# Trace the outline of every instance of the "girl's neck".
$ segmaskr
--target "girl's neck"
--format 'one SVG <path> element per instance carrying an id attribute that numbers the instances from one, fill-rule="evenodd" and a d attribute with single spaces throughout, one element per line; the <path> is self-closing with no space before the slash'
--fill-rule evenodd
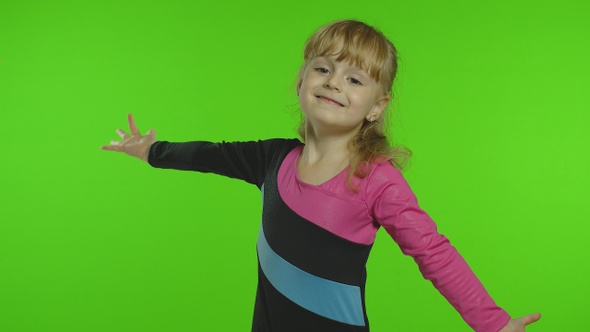
<path id="1" fill-rule="evenodd" d="M 351 155 L 349 148 L 349 142 L 355 132 L 351 131 L 346 133 L 322 130 L 319 130 L 308 124 L 305 134 L 305 144 L 297 162 L 297 167 L 300 179 L 309 184 L 318 185 L 324 183 L 338 174 L 348 167 L 350 163 Z"/>
<path id="2" fill-rule="evenodd" d="M 307 131 L 305 139 L 305 145 L 301 153 L 300 160 L 299 160 L 301 164 L 311 165 L 320 164 L 331 164 L 340 168 L 344 168 L 349 165 L 350 156 L 350 152 L 348 147 L 349 137 L 338 135 L 327 135 L 319 136 L 313 132 Z"/>
<path id="3" fill-rule="evenodd" d="M 319 185 L 331 179 L 344 170 L 349 165 L 350 155 L 347 146 L 347 142 L 341 142 L 337 140 L 317 140 L 306 136 L 306 143 L 303 148 L 297 161 L 297 170 L 300 180 L 308 184 Z"/>

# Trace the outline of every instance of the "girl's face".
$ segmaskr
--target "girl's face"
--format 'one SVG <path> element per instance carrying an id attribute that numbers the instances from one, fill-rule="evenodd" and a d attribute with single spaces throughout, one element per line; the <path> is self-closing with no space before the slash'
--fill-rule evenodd
<path id="1" fill-rule="evenodd" d="M 382 113 L 391 98 L 383 92 L 383 88 L 364 70 L 348 63 L 336 61 L 334 56 L 315 57 L 308 62 L 303 70 L 298 87 L 298 94 L 300 105 L 306 116 L 306 120 L 315 128 L 319 126 L 324 130 L 346 134 L 358 131 L 364 120 L 377 119 Z"/>

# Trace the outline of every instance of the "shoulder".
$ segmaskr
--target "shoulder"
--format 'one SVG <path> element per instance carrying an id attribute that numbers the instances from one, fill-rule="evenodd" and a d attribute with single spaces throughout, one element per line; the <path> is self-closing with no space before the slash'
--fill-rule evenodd
<path id="1" fill-rule="evenodd" d="M 248 154 L 254 154 L 260 156 L 270 156 L 278 154 L 283 154 L 284 152 L 288 152 L 297 146 L 302 144 L 299 140 L 295 139 L 274 138 L 270 139 L 263 139 L 248 141 L 235 141 L 231 142 L 223 141 L 220 145 L 222 149 L 228 151 L 233 150 Z"/>
<path id="2" fill-rule="evenodd" d="M 371 169 L 366 180 L 365 195 L 369 200 L 374 201 L 381 198 L 385 195 L 390 199 L 403 198 L 414 195 L 408 183 L 401 172 L 388 161 L 384 161 L 371 164 Z"/>
<path id="3" fill-rule="evenodd" d="M 368 183 L 374 185 L 388 185 L 397 183 L 401 182 L 406 183 L 406 181 L 400 170 L 394 167 L 390 161 L 384 161 L 371 164 L 371 168 L 368 175 Z"/>
<path id="4" fill-rule="evenodd" d="M 270 139 L 260 140 L 257 142 L 266 148 L 273 150 L 289 150 L 289 151 L 297 146 L 302 145 L 302 143 L 297 139 L 275 138 Z"/>
<path id="5" fill-rule="evenodd" d="M 291 151 L 302 144 L 298 139 L 293 139 L 276 138 L 270 139 L 260 140 L 256 142 L 257 147 L 260 153 L 268 158 L 277 158 L 281 159 L 285 156 Z"/>

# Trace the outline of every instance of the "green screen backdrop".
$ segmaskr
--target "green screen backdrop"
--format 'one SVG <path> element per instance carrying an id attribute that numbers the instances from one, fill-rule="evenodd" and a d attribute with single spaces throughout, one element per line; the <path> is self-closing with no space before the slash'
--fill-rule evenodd
<path id="1" fill-rule="evenodd" d="M 255 243 L 260 221 L 260 193 L 253 185 L 212 175 L 156 169 L 124 155 L 100 151 L 100 146 L 118 138 L 114 129 L 126 127 L 126 113 L 133 113 L 142 132 L 154 127 L 160 140 L 246 140 L 294 136 L 299 114 L 294 87 L 305 39 L 318 27 L 338 18 L 360 19 L 381 29 L 397 46 L 401 60 L 392 109 L 394 139 L 414 151 L 411 167 L 404 173 L 424 209 L 437 221 L 439 228 L 461 252 L 499 305 L 516 317 L 540 310 L 545 317 L 529 331 L 590 331 L 583 318 L 590 304 L 589 191 L 590 115 L 590 7 L 587 1 L 466 1 L 230 1 L 0 1 L 0 331 L 249 331 L 256 284 Z M 367 308 L 373 331 L 470 331 L 457 313 L 420 274 L 412 259 L 403 255 L 387 233 L 380 231 L 368 265 Z"/>

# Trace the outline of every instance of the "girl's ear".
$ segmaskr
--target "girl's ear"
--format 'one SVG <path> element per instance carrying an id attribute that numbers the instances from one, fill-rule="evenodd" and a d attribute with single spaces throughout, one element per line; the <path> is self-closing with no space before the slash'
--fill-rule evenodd
<path id="1" fill-rule="evenodd" d="M 385 95 L 380 99 L 376 102 L 372 110 L 367 114 L 366 119 L 371 122 L 378 119 L 383 113 L 385 109 L 389 103 L 391 99 L 390 95 Z"/>

